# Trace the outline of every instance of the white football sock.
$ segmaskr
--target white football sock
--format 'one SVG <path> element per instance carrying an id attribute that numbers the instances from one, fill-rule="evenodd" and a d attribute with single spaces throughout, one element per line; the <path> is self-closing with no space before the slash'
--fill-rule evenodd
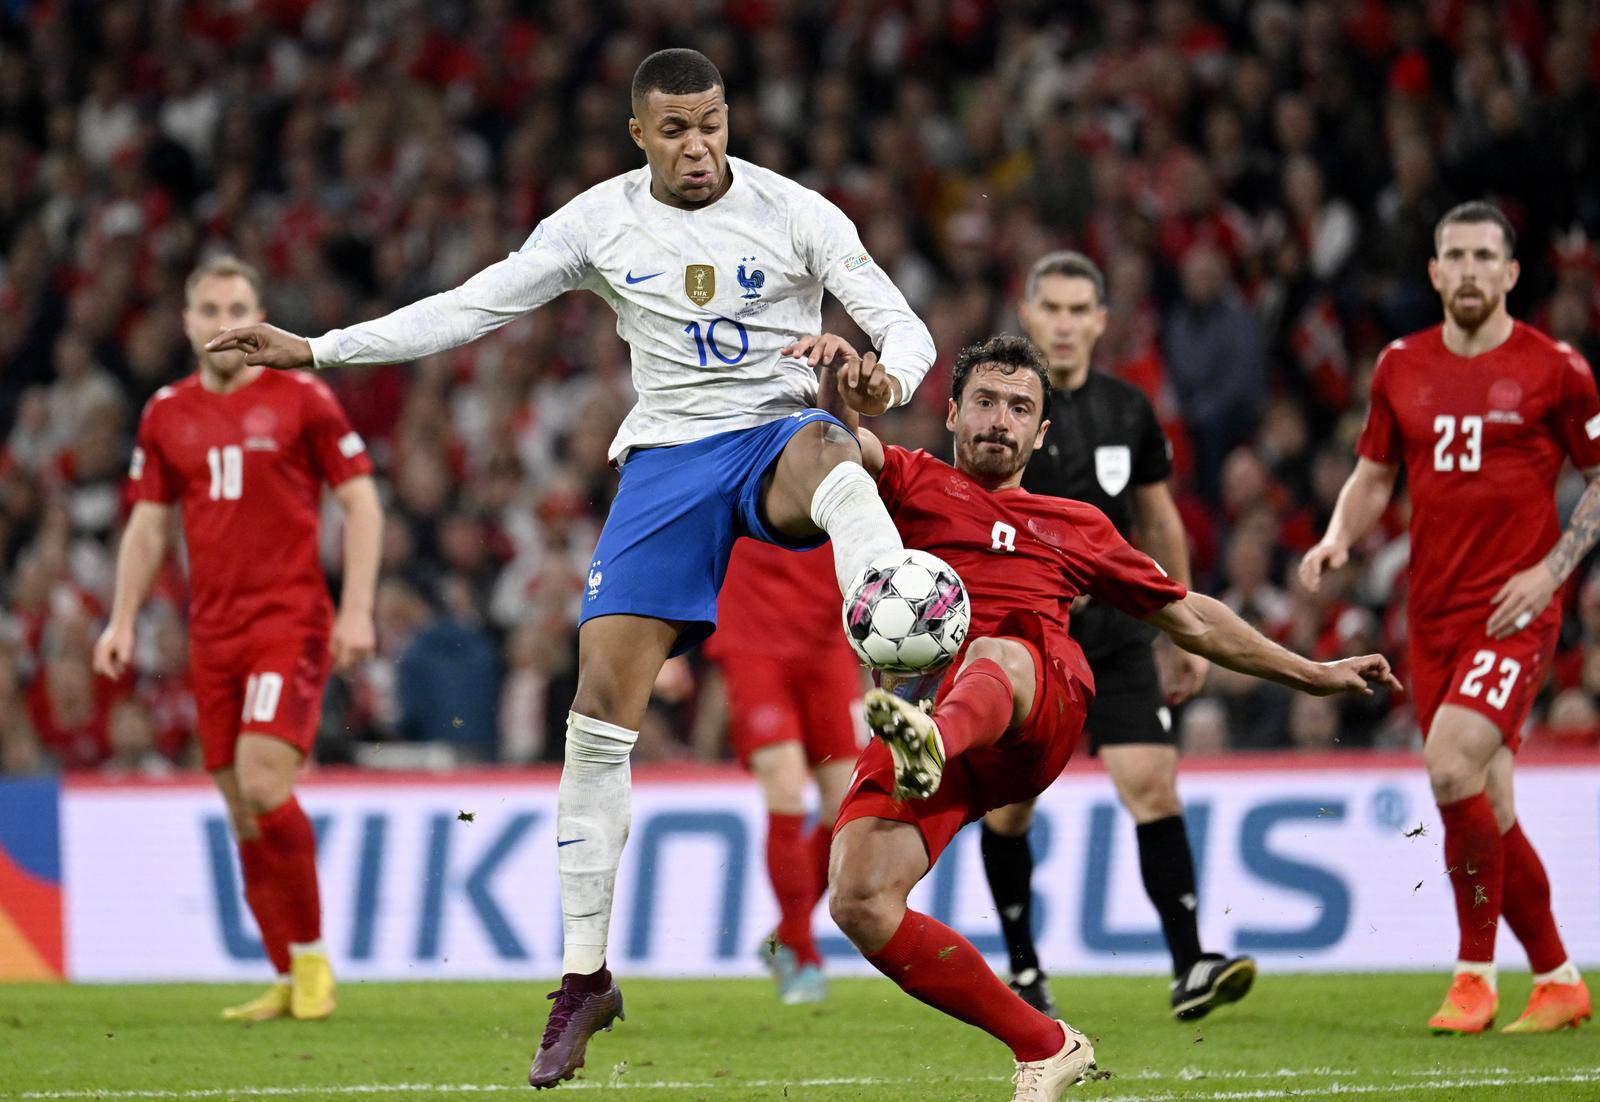
<path id="1" fill-rule="evenodd" d="M 1456 975 L 1467 974 L 1474 974 L 1480 976 L 1487 984 L 1492 991 L 1497 991 L 1497 966 L 1492 962 L 1485 963 L 1481 962 L 1458 961 L 1454 971 Z"/>
<path id="2" fill-rule="evenodd" d="M 569 711 L 566 735 L 565 760 L 558 791 L 557 812 L 558 861 L 564 934 L 563 973 L 591 974 L 599 970 L 605 961 L 616 874 L 631 824 L 631 769 L 628 757 L 639 733 Z"/>
<path id="3" fill-rule="evenodd" d="M 846 593 L 855 576 L 873 559 L 882 554 L 903 549 L 904 544 L 878 493 L 875 481 L 858 462 L 848 461 L 839 464 L 822 479 L 811 501 L 810 516 L 817 526 L 827 532 L 832 542 L 836 573 L 841 593 Z"/>
<path id="4" fill-rule="evenodd" d="M 1581 975 L 1569 958 L 1557 968 L 1548 973 L 1534 974 L 1533 979 L 1534 984 L 1552 983 L 1571 985 L 1581 982 Z"/>
<path id="5" fill-rule="evenodd" d="M 288 948 L 292 957 L 307 954 L 315 954 L 326 955 L 325 942 L 321 939 L 306 943 L 289 943 Z"/>

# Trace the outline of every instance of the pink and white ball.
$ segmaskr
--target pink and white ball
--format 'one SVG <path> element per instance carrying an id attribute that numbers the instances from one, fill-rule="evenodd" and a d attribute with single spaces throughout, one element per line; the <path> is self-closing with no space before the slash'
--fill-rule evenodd
<path id="1" fill-rule="evenodd" d="M 939 558 L 922 550 L 906 549 L 875 557 L 857 576 L 844 600 L 843 620 L 847 638 L 860 660 L 872 669 L 899 674 L 919 674 L 937 671 L 950 663 L 960 649 L 970 625 L 970 603 L 965 587 L 956 572 Z"/>

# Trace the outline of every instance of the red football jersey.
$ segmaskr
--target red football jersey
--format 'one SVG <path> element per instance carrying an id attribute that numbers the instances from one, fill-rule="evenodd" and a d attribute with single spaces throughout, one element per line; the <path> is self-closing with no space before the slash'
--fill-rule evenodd
<path id="1" fill-rule="evenodd" d="M 1374 373 L 1369 415 L 1356 449 L 1359 455 L 1382 464 L 1404 463 L 1411 497 L 1408 612 L 1414 621 L 1464 616 L 1488 620 L 1491 598 L 1510 576 L 1538 562 L 1560 537 L 1553 490 L 1565 456 L 1583 470 L 1600 464 L 1600 399 L 1589 367 L 1577 352 L 1518 321 L 1508 339 L 1496 349 L 1465 359 L 1444 346 L 1442 325 L 1399 340 L 1384 349 Z"/>
<path id="2" fill-rule="evenodd" d="M 1187 589 L 1169 579 L 1154 561 L 1127 543 L 1101 511 L 1083 502 L 1032 493 L 1020 487 L 992 492 L 961 472 L 925 452 L 885 446 L 885 465 L 877 478 L 880 493 L 907 546 L 924 550 L 946 561 L 964 581 L 973 608 L 968 640 L 990 635 L 1007 614 L 1015 610 L 1034 610 L 1046 620 L 1052 649 L 1088 686 L 1094 683 L 1080 648 L 1067 636 L 1071 600 L 1085 594 L 1140 619 L 1187 595 Z"/>
<path id="3" fill-rule="evenodd" d="M 707 656 L 718 660 L 742 647 L 769 657 L 803 660 L 817 655 L 819 650 L 835 648 L 849 653 L 841 618 L 841 599 L 834 569 L 832 549 L 828 544 L 807 552 L 794 552 L 747 537 L 736 542 L 718 600 L 718 629 L 705 645 Z"/>
<path id="4" fill-rule="evenodd" d="M 326 384 L 306 373 L 265 371 L 253 382 L 226 395 L 205 390 L 196 374 L 156 392 L 144 411 L 130 469 L 129 492 L 133 500 L 180 505 L 189 564 L 191 634 L 199 638 L 242 632 L 265 620 L 285 618 L 311 630 L 327 630 L 333 610 L 317 553 L 317 529 L 322 483 L 335 486 L 372 470 L 365 448 Z"/>

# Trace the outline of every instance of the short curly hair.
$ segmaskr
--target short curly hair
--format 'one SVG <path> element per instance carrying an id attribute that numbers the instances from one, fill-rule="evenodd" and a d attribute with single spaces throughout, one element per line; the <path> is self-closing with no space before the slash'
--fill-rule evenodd
<path id="1" fill-rule="evenodd" d="M 636 114 L 642 109 L 650 92 L 659 91 L 669 95 L 680 95 L 726 87 L 720 72 L 710 59 L 700 52 L 685 48 L 672 48 L 658 51 L 645 58 L 637 68 L 631 86 L 630 98 Z"/>
<path id="2" fill-rule="evenodd" d="M 1038 348 L 1026 338 L 1009 334 L 1000 334 L 964 348 L 958 355 L 952 373 L 951 398 L 958 406 L 970 376 L 978 366 L 994 366 L 1007 376 L 1020 371 L 1030 371 L 1038 377 L 1042 393 L 1041 422 L 1049 416 L 1052 400 L 1051 386 L 1044 358 Z"/>

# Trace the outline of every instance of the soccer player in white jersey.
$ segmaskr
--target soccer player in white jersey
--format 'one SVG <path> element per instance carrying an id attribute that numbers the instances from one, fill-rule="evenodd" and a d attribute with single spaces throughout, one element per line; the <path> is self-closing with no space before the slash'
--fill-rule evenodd
<path id="1" fill-rule="evenodd" d="M 816 366 L 832 361 L 843 345 L 818 336 L 822 291 L 835 295 L 880 351 L 880 367 L 863 369 L 860 359 L 840 373 L 842 400 L 861 414 L 875 415 L 907 400 L 935 357 L 930 333 L 863 247 L 852 223 L 825 198 L 756 165 L 725 155 L 729 122 L 722 77 L 707 57 L 677 48 L 646 57 L 633 77 L 630 134 L 649 164 L 593 187 L 541 221 L 521 249 L 453 288 L 368 322 L 308 340 L 263 324 L 225 331 L 208 348 L 244 350 L 248 363 L 283 368 L 408 362 L 467 343 L 570 290 L 591 289 L 617 311 L 619 335 L 630 345 L 637 402 L 610 448 L 622 480 L 591 565 L 579 633 L 579 685 L 568 725 L 556 824 L 564 935 L 564 974 L 529 1078 L 534 1087 L 554 1086 L 582 1065 L 588 1038 L 622 1015 L 622 999 L 604 962 L 614 883 L 630 820 L 630 755 L 656 674 L 667 657 L 695 646 L 714 629 L 717 594 L 733 543 L 741 534 L 799 550 L 831 541 L 841 590 L 871 559 L 903 546 L 850 431 L 816 407 Z"/>

